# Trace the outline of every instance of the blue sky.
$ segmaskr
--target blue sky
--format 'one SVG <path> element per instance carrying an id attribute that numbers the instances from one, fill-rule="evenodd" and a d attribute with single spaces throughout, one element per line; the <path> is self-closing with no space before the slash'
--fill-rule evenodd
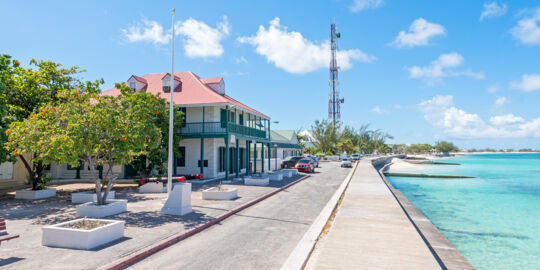
<path id="1" fill-rule="evenodd" d="M 135 1 L 3 1 L 0 10 L 0 53 L 7 53 L 27 64 L 31 58 L 54 60 L 67 66 L 76 65 L 87 70 L 81 78 L 90 80 L 102 78 L 106 81 L 105 89 L 134 75 L 170 71 L 170 10 L 175 6 L 177 31 L 175 66 L 177 71 L 190 70 L 202 77 L 224 76 L 227 87 L 227 93 L 279 121 L 273 128 L 286 129 L 309 128 L 313 120 L 327 118 L 328 86 L 327 42 L 331 23 L 335 22 L 342 35 L 339 41 L 340 89 L 345 101 L 342 107 L 342 122 L 357 127 L 364 123 L 393 134 L 395 143 L 430 143 L 442 139 L 452 140 L 463 148 L 481 147 L 510 148 L 530 147 L 540 149 L 540 71 L 538 65 L 540 58 L 540 1 L 409 1 L 375 0 L 329 0 L 327 1 L 163 1 L 158 2 Z"/>

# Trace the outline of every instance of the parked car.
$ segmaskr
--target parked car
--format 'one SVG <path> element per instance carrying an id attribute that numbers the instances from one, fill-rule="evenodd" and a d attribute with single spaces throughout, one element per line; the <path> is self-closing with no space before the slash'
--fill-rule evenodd
<path id="1" fill-rule="evenodd" d="M 298 156 L 289 156 L 284 159 L 281 165 L 282 170 L 283 169 L 290 168 L 295 168 L 295 166 L 299 160 L 300 160 L 304 157 Z"/>
<path id="2" fill-rule="evenodd" d="M 351 159 L 347 158 L 343 158 L 345 159 L 342 159 L 341 163 L 341 167 L 352 167 L 352 163 Z"/>
<path id="3" fill-rule="evenodd" d="M 315 163 L 315 167 L 319 167 L 319 159 L 317 157 L 313 156 L 309 156 L 310 159 L 313 159 L 311 160 Z"/>
<path id="4" fill-rule="evenodd" d="M 360 154 L 355 154 L 351 155 L 351 160 L 353 161 L 357 161 L 361 159 L 362 155 Z"/>
<path id="5" fill-rule="evenodd" d="M 315 164 L 312 159 L 308 158 L 303 158 L 299 160 L 295 166 L 295 167 L 298 171 L 307 172 L 307 173 L 316 171 L 315 170 Z"/>

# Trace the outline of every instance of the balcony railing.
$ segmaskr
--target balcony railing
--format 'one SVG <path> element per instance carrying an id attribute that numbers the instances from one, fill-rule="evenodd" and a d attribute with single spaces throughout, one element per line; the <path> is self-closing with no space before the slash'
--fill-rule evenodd
<path id="1" fill-rule="evenodd" d="M 192 122 L 190 123 L 186 123 L 181 127 L 179 129 L 179 134 L 185 136 L 215 135 L 225 135 L 227 131 L 231 134 L 235 134 L 242 135 L 249 137 L 260 138 L 267 138 L 267 129 L 257 129 L 233 123 L 219 122 Z"/>

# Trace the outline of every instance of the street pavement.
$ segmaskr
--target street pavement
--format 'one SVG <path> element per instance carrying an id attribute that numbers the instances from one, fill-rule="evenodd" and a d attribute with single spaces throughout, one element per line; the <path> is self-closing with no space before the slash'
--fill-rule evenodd
<path id="1" fill-rule="evenodd" d="M 202 232 L 161 251 L 132 266 L 131 269 L 279 269 L 284 262 L 350 171 L 350 168 L 340 168 L 340 164 L 336 162 L 321 162 L 320 167 L 307 179 L 245 210 L 240 212 Z"/>

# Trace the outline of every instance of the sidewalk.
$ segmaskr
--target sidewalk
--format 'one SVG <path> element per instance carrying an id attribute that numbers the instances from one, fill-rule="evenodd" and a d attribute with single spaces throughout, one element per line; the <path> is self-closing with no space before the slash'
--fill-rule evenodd
<path id="1" fill-rule="evenodd" d="M 316 245 L 310 258 L 306 265 L 306 269 L 442 269 L 385 184 L 371 164 L 370 160 L 363 159 L 360 163 L 346 191 L 333 223 L 327 235 L 323 235 Z"/>
<path id="2" fill-rule="evenodd" d="M 115 187 L 117 199 L 128 199 L 128 212 L 106 218 L 126 221 L 125 237 L 119 240 L 92 250 L 80 250 L 46 247 L 41 245 L 41 227 L 75 219 L 75 204 L 70 204 L 71 191 L 88 188 L 92 188 L 93 184 L 72 184 L 57 186 L 50 186 L 57 188 L 57 196 L 49 199 L 30 201 L 13 199 L 13 194 L 0 196 L 0 217 L 5 218 L 9 232 L 21 237 L 0 246 L 0 269 L 95 269 L 144 248 L 170 236 L 183 232 L 214 219 L 220 215 L 236 207 L 288 184 L 304 175 L 300 174 L 291 178 L 280 181 L 272 181 L 269 186 L 223 185 L 227 187 L 233 187 L 238 188 L 239 199 L 228 201 L 210 201 L 201 199 L 201 190 L 217 184 L 193 185 L 192 198 L 193 213 L 181 216 L 162 215 L 160 211 L 167 197 L 167 193 L 151 194 L 139 194 L 134 184 L 119 184 Z"/>

